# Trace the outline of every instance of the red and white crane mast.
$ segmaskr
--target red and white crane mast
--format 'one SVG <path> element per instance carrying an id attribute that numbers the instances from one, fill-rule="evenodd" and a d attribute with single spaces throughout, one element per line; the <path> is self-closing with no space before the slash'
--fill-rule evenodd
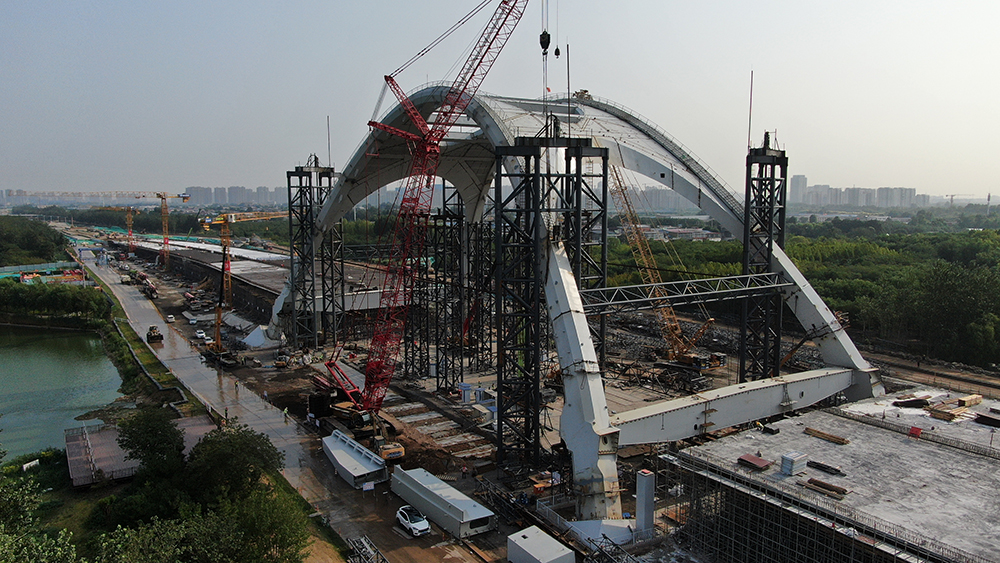
<path id="1" fill-rule="evenodd" d="M 361 408 L 375 413 L 379 411 L 388 386 L 393 376 L 417 273 L 416 262 L 424 256 L 427 225 L 436 174 L 440 159 L 440 143 L 466 109 L 521 18 L 528 0 L 503 0 L 497 8 L 437 112 L 433 124 L 429 124 L 390 75 L 385 76 L 385 81 L 417 130 L 416 134 L 373 121 L 368 125 L 402 138 L 409 143 L 412 159 L 395 229 L 391 235 L 389 261 L 385 269 L 385 276 L 375 328 L 369 351 Z M 347 380 L 333 358 L 325 364 L 335 379 L 343 384 Z M 355 402 L 357 394 L 348 392 Z"/>

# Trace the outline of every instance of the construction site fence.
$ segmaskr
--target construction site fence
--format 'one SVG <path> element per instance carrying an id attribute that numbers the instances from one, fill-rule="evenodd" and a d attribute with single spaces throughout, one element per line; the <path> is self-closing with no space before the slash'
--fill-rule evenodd
<path id="1" fill-rule="evenodd" d="M 699 450 L 689 450 L 663 455 L 667 459 L 672 458 L 677 466 L 686 471 L 703 475 L 710 474 L 750 490 L 755 494 L 762 494 L 807 511 L 816 516 L 818 526 L 821 519 L 829 521 L 831 527 L 844 532 L 860 532 L 897 549 L 923 551 L 932 553 L 957 563 L 990 563 L 991 560 L 929 538 L 924 535 L 842 505 L 834 501 L 818 498 L 806 500 L 801 497 L 798 489 L 790 485 L 765 480 L 747 468 Z"/>
<path id="2" fill-rule="evenodd" d="M 918 439 L 937 443 L 994 459 L 1000 459 L 1000 449 L 970 442 L 955 438 L 940 435 L 926 429 L 922 429 Z M 910 435 L 912 426 L 896 423 L 876 416 L 857 413 L 833 407 L 823 410 L 837 416 L 896 432 L 901 434 Z"/>
<path id="3" fill-rule="evenodd" d="M 22 265 L 9 266 L 5 267 L 0 267 L 0 275 L 7 274 L 12 274 L 24 272 L 46 271 L 79 269 L 79 263 L 66 261 L 64 262 L 57 262 L 40 264 Z"/>

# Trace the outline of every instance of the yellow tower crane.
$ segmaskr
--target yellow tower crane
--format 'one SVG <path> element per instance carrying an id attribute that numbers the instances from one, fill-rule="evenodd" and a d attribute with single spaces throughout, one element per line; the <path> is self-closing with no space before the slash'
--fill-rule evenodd
<path id="1" fill-rule="evenodd" d="M 199 221 L 206 232 L 214 225 L 219 225 L 223 259 L 221 270 L 221 278 L 219 298 L 217 302 L 214 341 L 209 348 L 212 352 L 221 353 L 226 351 L 221 341 L 221 326 L 223 309 L 232 306 L 232 283 L 230 257 L 231 235 L 230 224 L 238 222 L 265 220 L 277 218 L 288 217 L 288 212 L 242 212 L 238 213 L 223 213 L 213 218 L 209 216 Z"/>
<path id="2" fill-rule="evenodd" d="M 627 186 L 618 167 L 611 164 L 609 178 L 609 189 L 621 219 L 622 225 L 644 283 L 655 286 L 651 296 L 667 299 L 666 291 L 659 285 L 663 283 L 648 241 L 641 229 L 639 218 L 630 199 Z M 654 310 L 661 333 L 668 346 L 668 360 L 688 364 L 692 364 L 690 352 L 697 342 L 714 322 L 714 318 L 709 318 L 690 339 L 685 339 L 674 309 L 668 304 Z"/>
<path id="3" fill-rule="evenodd" d="M 131 206 L 103 206 L 101 207 L 95 207 L 96 210 L 125 211 L 126 213 L 127 241 L 129 254 L 134 253 L 135 247 L 135 243 L 132 228 L 134 215 L 141 214 L 141 210 Z"/>
<path id="4" fill-rule="evenodd" d="M 189 201 L 190 197 L 187 193 L 177 194 L 169 194 L 165 192 L 137 192 L 136 198 L 153 197 L 159 198 L 161 202 L 161 214 L 163 238 L 161 253 L 164 269 L 169 269 L 169 212 L 167 200 L 171 198 L 180 198 L 184 204 Z"/>

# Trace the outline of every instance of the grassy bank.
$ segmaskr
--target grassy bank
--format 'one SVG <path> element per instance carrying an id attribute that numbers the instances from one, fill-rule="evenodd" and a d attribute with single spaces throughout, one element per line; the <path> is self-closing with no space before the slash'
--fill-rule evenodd
<path id="1" fill-rule="evenodd" d="M 112 303 L 111 318 L 119 330 L 109 329 L 109 340 L 112 346 L 105 345 L 109 350 L 109 355 L 113 353 L 117 356 L 123 356 L 123 352 L 115 340 L 121 341 L 131 352 L 125 351 L 127 358 L 121 358 L 123 364 L 132 364 L 135 373 L 128 373 L 129 380 L 142 380 L 143 388 L 135 391 L 153 398 L 162 393 L 168 401 L 175 401 L 179 399 L 177 392 L 160 391 L 148 380 L 140 376 L 144 370 L 163 389 L 173 388 L 182 389 L 183 385 L 156 356 L 146 345 L 141 336 L 137 334 L 128 322 L 123 308 L 109 287 L 88 268 L 89 275 L 102 289 Z M 177 406 L 183 416 L 204 414 L 208 411 L 200 402 L 189 393 L 185 393 L 188 401 Z M 127 374 L 119 367 L 124 383 Z M 134 365 L 137 358 L 143 370 Z M 121 336 L 117 336 L 120 330 Z M 131 371 L 127 367 L 125 371 Z"/>

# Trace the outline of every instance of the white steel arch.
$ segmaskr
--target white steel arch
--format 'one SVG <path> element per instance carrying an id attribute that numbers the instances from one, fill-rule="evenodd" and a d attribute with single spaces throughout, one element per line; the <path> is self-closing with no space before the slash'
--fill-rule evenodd
<path id="1" fill-rule="evenodd" d="M 555 112 L 564 135 L 591 137 L 595 145 L 609 148 L 611 163 L 639 173 L 672 189 L 717 221 L 731 233 L 743 233 L 742 197 L 727 186 L 691 153 L 657 126 L 633 112 L 615 103 L 587 96 L 583 98 L 543 100 L 504 97 L 480 93 L 474 99 L 447 139 L 443 142 L 439 175 L 457 188 L 466 205 L 467 218 L 474 222 L 482 216 L 492 181 L 495 147 L 512 145 L 516 136 L 534 136 L 543 128 L 546 111 Z M 864 360 L 831 311 L 783 251 L 776 249 L 773 269 L 793 283 L 784 293 L 785 301 L 804 328 L 825 335 L 814 340 L 826 365 L 852 369 L 858 375 L 856 383 L 845 392 L 849 401 L 882 393 L 881 384 L 870 365 Z M 377 189 L 403 178 L 409 167 L 409 156 L 405 141 L 374 129 L 363 141 L 343 170 L 317 220 L 322 230 L 332 225 Z M 441 104 L 448 90 L 448 84 L 432 84 L 410 94 L 410 99 L 424 116 L 429 117 Z M 380 121 L 397 128 L 415 131 L 399 105 L 389 110 Z"/>

